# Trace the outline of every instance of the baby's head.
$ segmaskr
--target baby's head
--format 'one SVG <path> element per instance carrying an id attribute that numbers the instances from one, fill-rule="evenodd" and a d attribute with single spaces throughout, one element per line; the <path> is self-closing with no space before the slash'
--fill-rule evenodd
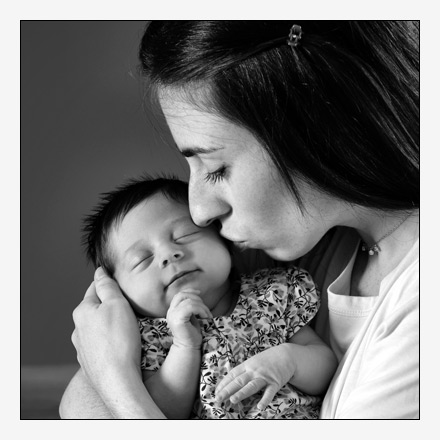
<path id="1" fill-rule="evenodd" d="M 146 177 L 138 180 L 132 180 L 113 191 L 102 195 L 100 204 L 84 222 L 84 241 L 88 258 L 97 266 L 102 266 L 110 275 L 114 277 L 134 309 L 139 314 L 152 317 L 165 317 L 171 300 L 175 294 L 184 289 L 190 288 L 198 290 L 205 304 L 212 310 L 229 295 L 230 289 L 231 256 L 226 243 L 220 235 L 214 225 L 204 228 L 194 225 L 190 215 L 187 194 L 188 188 L 187 184 L 174 178 L 160 178 L 154 179 Z"/>

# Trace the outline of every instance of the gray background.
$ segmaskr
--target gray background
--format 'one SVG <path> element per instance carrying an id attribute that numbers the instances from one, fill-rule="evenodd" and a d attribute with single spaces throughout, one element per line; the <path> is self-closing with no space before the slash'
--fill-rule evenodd
<path id="1" fill-rule="evenodd" d="M 92 279 L 94 268 L 86 263 L 81 243 L 81 220 L 97 202 L 99 193 L 110 190 L 127 178 L 146 172 L 171 172 L 183 178 L 188 177 L 185 162 L 177 153 L 167 132 L 153 127 L 152 122 L 161 116 L 149 113 L 142 105 L 142 88 L 137 73 L 137 50 L 146 22 L 136 21 L 21 21 L 21 271 L 21 365 L 37 366 L 76 363 L 76 356 L 70 338 L 73 329 L 72 310 L 79 303 Z"/>

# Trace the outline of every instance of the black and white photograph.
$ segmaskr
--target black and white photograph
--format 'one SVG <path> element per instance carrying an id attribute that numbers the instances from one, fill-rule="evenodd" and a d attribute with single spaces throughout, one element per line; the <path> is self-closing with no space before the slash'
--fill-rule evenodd
<path id="1" fill-rule="evenodd" d="M 324 436 L 328 425 L 337 432 L 356 421 L 377 430 L 389 422 L 405 435 L 418 432 L 413 423 L 429 413 L 430 402 L 421 404 L 421 313 L 422 297 L 420 240 L 421 144 L 421 56 L 424 22 L 418 13 L 357 14 L 301 15 L 290 12 L 269 19 L 241 16 L 235 19 L 168 19 L 165 12 L 156 19 L 79 19 L 19 17 L 14 26 L 19 27 L 19 195 L 19 219 L 14 226 L 19 234 L 19 336 L 20 425 L 37 420 L 61 430 L 92 420 L 134 420 L 138 429 L 163 431 L 166 421 L 243 420 L 246 425 L 232 424 L 231 436 L 250 426 L 266 436 L 274 429 L 289 432 L 289 420 L 309 420 L 315 422 L 299 428 L 305 434 L 316 429 Z"/>

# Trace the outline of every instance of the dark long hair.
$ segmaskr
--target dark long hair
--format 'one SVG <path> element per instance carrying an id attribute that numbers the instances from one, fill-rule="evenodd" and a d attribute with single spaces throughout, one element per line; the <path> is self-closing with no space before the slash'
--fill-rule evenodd
<path id="1" fill-rule="evenodd" d="M 299 178 L 316 186 L 322 190 L 348 202 L 385 210 L 403 210 L 419 208 L 419 23 L 406 21 L 154 21 L 149 24 L 142 39 L 139 53 L 142 74 L 147 77 L 150 90 L 174 90 L 183 92 L 187 98 L 204 110 L 216 113 L 250 131 L 268 152 L 301 206 L 301 200 L 294 181 Z M 304 34 L 296 48 L 286 44 L 292 24 L 300 25 Z M 206 91 L 200 101 L 200 90 Z"/>

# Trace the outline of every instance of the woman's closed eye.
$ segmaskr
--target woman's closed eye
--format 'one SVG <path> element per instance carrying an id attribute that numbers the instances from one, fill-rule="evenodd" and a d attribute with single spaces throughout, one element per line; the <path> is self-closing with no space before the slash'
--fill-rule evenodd
<path id="1" fill-rule="evenodd" d="M 223 179 L 226 173 L 226 167 L 227 166 L 223 165 L 221 167 L 216 170 L 212 172 L 208 172 L 205 176 L 204 180 L 213 184 L 217 183 Z"/>

